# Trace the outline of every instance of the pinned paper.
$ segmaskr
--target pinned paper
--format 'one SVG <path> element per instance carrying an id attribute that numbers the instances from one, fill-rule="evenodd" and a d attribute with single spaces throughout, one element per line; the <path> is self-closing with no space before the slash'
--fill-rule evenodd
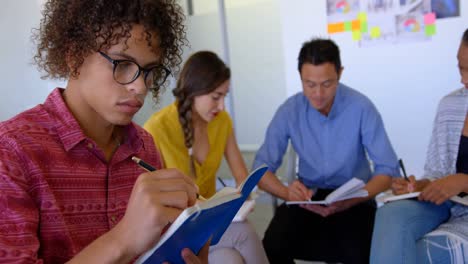
<path id="1" fill-rule="evenodd" d="M 433 12 L 434 13 L 428 13 L 424 15 L 424 24 L 427 25 L 435 24 L 436 16 L 437 15 Z"/>
<path id="2" fill-rule="evenodd" d="M 350 23 L 352 23 L 352 31 L 360 31 L 361 29 L 361 24 L 359 20 L 354 20 Z"/>
<path id="3" fill-rule="evenodd" d="M 336 33 L 344 32 L 345 30 L 345 25 L 342 21 L 341 23 L 338 23 L 328 24 L 328 32 L 329 34 Z"/>
<path id="4" fill-rule="evenodd" d="M 374 38 L 379 38 L 381 36 L 381 32 L 380 27 L 372 27 L 370 31 L 370 34 L 371 38 L 376 39 Z"/>
<path id="5" fill-rule="evenodd" d="M 360 29 L 361 33 L 367 33 L 368 31 L 368 26 L 367 22 L 361 22 L 361 27 Z"/>
<path id="6" fill-rule="evenodd" d="M 346 21 L 348 22 L 344 22 L 344 27 L 345 31 L 352 31 L 352 25 L 351 21 Z"/>
<path id="7" fill-rule="evenodd" d="M 361 43 L 368 44 L 378 44 L 390 41 L 393 43 L 401 43 L 418 40 L 427 41 L 437 33 L 436 22 L 437 17 L 435 12 L 426 12 L 422 10 L 407 9 L 411 4 L 400 4 L 401 8 L 397 10 L 389 9 L 382 12 L 374 12 L 368 13 L 366 8 L 360 7 L 357 5 L 351 5 L 347 6 L 343 3 L 351 1 L 349 0 L 325 0 L 328 2 L 339 2 L 341 8 L 327 10 L 329 24 L 327 24 L 329 34 L 337 33 L 350 32 L 353 40 Z M 352 0 L 353 3 L 362 2 L 358 0 Z M 412 2 L 421 0 L 406 0 Z M 394 2 L 399 0 L 390 0 Z"/>
<path id="8" fill-rule="evenodd" d="M 367 21 L 367 13 L 365 12 L 359 12 L 358 16 L 358 20 L 362 22 Z"/>
<path id="9" fill-rule="evenodd" d="M 425 28 L 425 32 L 426 36 L 432 36 L 436 34 L 436 28 L 435 24 L 431 24 L 433 25 L 426 25 Z"/>
<path id="10" fill-rule="evenodd" d="M 362 38 L 362 33 L 359 31 L 353 31 L 352 33 L 352 37 L 354 41 L 360 41 Z"/>

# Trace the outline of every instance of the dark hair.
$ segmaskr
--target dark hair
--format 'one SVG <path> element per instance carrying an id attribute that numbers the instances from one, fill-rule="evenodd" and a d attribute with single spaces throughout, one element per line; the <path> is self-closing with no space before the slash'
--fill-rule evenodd
<path id="1" fill-rule="evenodd" d="M 462 41 L 463 43 L 468 45 L 468 28 L 467 28 L 464 33 L 462 37 Z"/>
<path id="2" fill-rule="evenodd" d="M 193 105 L 194 97 L 210 93 L 220 86 L 223 83 L 230 78 L 230 70 L 222 60 L 214 53 L 210 51 L 199 51 L 190 56 L 184 65 L 179 76 L 176 87 L 173 91 L 173 93 L 176 98 L 179 116 L 179 120 L 183 129 L 185 140 L 185 146 L 189 149 L 192 147 L 193 143 L 192 105 Z"/>
<path id="3" fill-rule="evenodd" d="M 123 40 L 128 41 L 133 24 L 138 24 L 144 26 L 147 42 L 151 46 L 152 34 L 157 34 L 158 43 L 153 43 L 153 50 L 158 52 L 161 58 L 160 63 L 177 72 L 177 65 L 181 62 L 182 46 L 186 43 L 185 30 L 183 23 L 184 16 L 180 7 L 172 0 L 50 0 L 45 3 L 40 28 L 35 30 L 33 38 L 37 43 L 37 53 L 33 59 L 40 69 L 46 72 L 44 77 L 62 79 L 79 76 L 78 68 L 82 65 L 84 58 L 92 53 L 103 49 L 107 49 Z M 153 91 L 153 95 L 156 99 L 159 93 L 158 89 Z"/>
<path id="4" fill-rule="evenodd" d="M 328 39 L 315 38 L 304 43 L 300 51 L 298 59 L 298 69 L 300 73 L 303 64 L 308 63 L 315 65 L 320 65 L 324 63 L 331 63 L 335 65 L 335 68 L 338 74 L 342 66 L 340 56 L 340 52 L 338 47 L 332 40 Z"/>

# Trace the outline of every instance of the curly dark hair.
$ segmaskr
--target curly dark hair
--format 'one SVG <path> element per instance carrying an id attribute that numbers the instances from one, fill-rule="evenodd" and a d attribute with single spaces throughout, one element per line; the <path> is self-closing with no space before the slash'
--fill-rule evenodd
<path id="1" fill-rule="evenodd" d="M 40 28 L 33 31 L 33 39 L 37 44 L 37 53 L 34 57 L 35 64 L 46 73 L 43 78 L 65 79 L 79 76 L 78 68 L 82 65 L 85 57 L 102 49 L 107 49 L 123 40 L 127 42 L 133 24 L 139 24 L 144 26 L 148 45 L 152 45 L 151 40 L 152 34 L 156 33 L 159 41 L 158 48 L 162 64 L 174 71 L 178 71 L 178 66 L 181 62 L 182 47 L 187 44 L 185 31 L 183 10 L 172 0 L 48 0 L 44 6 Z M 152 90 L 154 99 L 159 96 L 159 89 Z"/>

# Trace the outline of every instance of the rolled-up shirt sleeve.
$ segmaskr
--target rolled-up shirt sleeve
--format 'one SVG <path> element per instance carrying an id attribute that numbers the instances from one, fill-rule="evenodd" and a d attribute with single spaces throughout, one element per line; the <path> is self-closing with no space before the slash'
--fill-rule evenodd
<path id="1" fill-rule="evenodd" d="M 387 175 L 393 177 L 400 177 L 398 159 L 392 146 L 385 129 L 383 121 L 380 114 L 373 104 L 369 102 L 366 111 L 363 111 L 363 116 L 361 128 L 362 130 L 362 141 L 369 157 L 373 164 L 373 172 L 372 176 L 379 175 Z"/>
<path id="2" fill-rule="evenodd" d="M 262 164 L 266 164 L 271 172 L 275 173 L 276 171 L 281 165 L 283 157 L 288 145 L 289 136 L 288 129 L 288 108 L 285 102 L 279 109 L 278 109 L 270 123 L 267 129 L 264 142 L 258 151 L 255 158 L 252 168 L 254 169 L 262 165 Z"/>

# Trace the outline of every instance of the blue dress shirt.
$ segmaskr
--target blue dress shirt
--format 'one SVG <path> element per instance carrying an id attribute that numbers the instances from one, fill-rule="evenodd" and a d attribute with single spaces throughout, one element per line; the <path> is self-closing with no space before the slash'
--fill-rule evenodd
<path id="1" fill-rule="evenodd" d="M 400 176 L 397 157 L 386 134 L 381 116 L 370 100 L 359 92 L 339 83 L 333 104 L 328 116 L 323 115 L 312 106 L 302 92 L 292 96 L 280 106 L 268 127 L 265 140 L 255 157 L 254 168 L 264 164 L 269 165 L 269 170 L 274 173 L 280 167 L 289 139 L 299 158 L 298 177 L 309 188 L 335 189 L 353 177 L 361 179 L 365 182 L 369 181 L 372 176 L 382 174 L 394 177 Z M 373 164 L 372 171 L 366 153 Z"/>

